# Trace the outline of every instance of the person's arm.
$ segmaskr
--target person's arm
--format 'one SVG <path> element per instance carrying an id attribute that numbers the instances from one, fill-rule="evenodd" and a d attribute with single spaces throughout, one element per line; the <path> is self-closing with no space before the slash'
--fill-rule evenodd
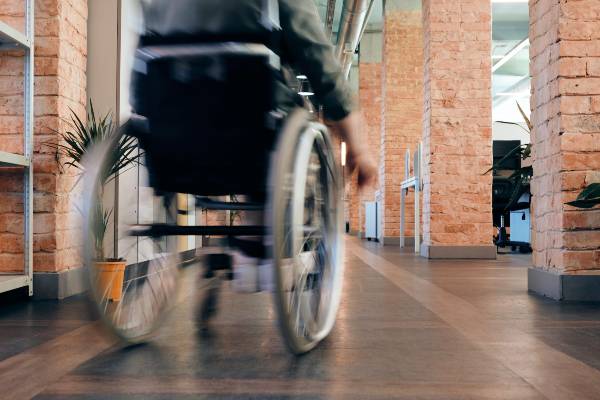
<path id="1" fill-rule="evenodd" d="M 350 172 L 357 168 L 358 174 L 358 183 L 359 187 L 374 185 L 377 179 L 378 170 L 375 163 L 370 155 L 367 147 L 359 134 L 361 132 L 363 132 L 363 122 L 360 113 L 356 112 L 351 112 L 347 117 L 339 121 L 331 122 L 329 124 L 332 129 L 342 141 L 346 142 L 347 148 L 347 161 Z"/>
<path id="2" fill-rule="evenodd" d="M 315 5 L 313 1 L 301 0 L 280 0 L 280 14 L 283 37 L 283 44 L 286 61 L 300 73 L 306 75 L 314 91 L 317 102 L 323 106 L 325 118 L 332 121 L 338 121 L 348 116 L 354 107 L 351 92 L 342 73 L 340 65 L 334 54 L 334 48 L 326 35 Z"/>
<path id="3" fill-rule="evenodd" d="M 347 142 L 348 156 L 348 163 L 351 168 L 358 168 L 360 186 L 372 183 L 376 178 L 377 170 L 372 160 L 360 134 L 362 130 L 360 114 L 355 111 L 351 92 L 338 61 L 335 56 L 333 46 L 326 35 L 315 5 L 312 1 L 300 0 L 280 0 L 280 14 L 283 33 L 283 40 L 284 50 L 291 64 L 299 72 L 306 75 L 314 91 L 318 103 L 323 106 L 324 116 L 342 141 Z"/>

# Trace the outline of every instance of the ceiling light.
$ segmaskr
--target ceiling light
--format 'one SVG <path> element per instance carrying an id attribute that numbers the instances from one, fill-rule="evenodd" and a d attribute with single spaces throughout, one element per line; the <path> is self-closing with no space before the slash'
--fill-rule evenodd
<path id="1" fill-rule="evenodd" d="M 308 79 L 306 75 L 298 75 L 296 78 L 299 80 L 304 80 Z"/>
<path id="2" fill-rule="evenodd" d="M 306 91 L 302 91 L 298 93 L 299 95 L 304 96 L 313 96 L 314 94 L 314 92 Z"/>

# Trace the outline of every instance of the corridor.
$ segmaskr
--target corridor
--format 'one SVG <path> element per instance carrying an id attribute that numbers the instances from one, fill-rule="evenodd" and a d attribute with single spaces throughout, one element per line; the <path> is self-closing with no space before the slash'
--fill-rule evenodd
<path id="1" fill-rule="evenodd" d="M 268 294 L 243 295 L 224 288 L 219 315 L 208 333 L 196 329 L 197 299 L 189 287 L 159 334 L 150 344 L 124 349 L 99 332 L 82 296 L 63 301 L 14 302 L 0 310 L 0 385 L 3 399 L 270 399 L 595 399 L 600 391 L 600 306 L 592 304 L 562 303 L 527 294 L 528 256 L 502 255 L 495 261 L 430 261 L 393 246 L 382 246 L 348 237 L 344 294 L 335 331 L 314 351 L 298 359 L 288 354 L 280 339 Z M 186 281 L 191 287 L 199 283 L 192 275 Z"/>

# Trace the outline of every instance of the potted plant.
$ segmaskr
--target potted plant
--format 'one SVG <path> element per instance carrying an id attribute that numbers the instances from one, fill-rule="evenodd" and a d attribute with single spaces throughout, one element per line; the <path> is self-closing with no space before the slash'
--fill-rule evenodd
<path id="1" fill-rule="evenodd" d="M 57 144 L 52 145 L 57 151 L 57 155 L 62 162 L 61 167 L 73 167 L 84 173 L 83 160 L 87 153 L 96 145 L 110 139 L 118 132 L 110 112 L 100 118 L 96 116 L 91 99 L 86 109 L 86 119 L 84 123 L 75 112 L 71 110 L 70 120 L 67 120 L 68 128 L 64 133 L 58 132 L 59 140 Z M 115 254 L 111 257 L 107 257 L 104 246 L 104 241 L 113 213 L 112 208 L 104 208 L 102 201 L 96 201 L 97 206 L 94 211 L 94 220 L 90 227 L 94 241 L 94 265 L 98 278 L 98 287 L 101 293 L 105 293 L 107 298 L 114 301 L 119 301 L 121 297 L 126 265 L 126 261 Z M 97 195 L 99 199 L 103 199 L 105 186 L 123 171 L 137 162 L 137 143 L 134 137 L 123 136 L 119 143 L 118 150 L 114 156 L 114 160 L 102 174 Z"/>
<path id="2" fill-rule="evenodd" d="M 487 174 L 493 171 L 494 173 L 502 167 L 506 161 L 511 159 L 518 155 L 524 162 L 524 165 L 514 171 L 508 178 L 512 183 L 513 188 L 511 197 L 505 208 L 506 211 L 517 202 L 524 189 L 527 189 L 533 176 L 533 168 L 530 162 L 525 161 L 531 158 L 532 152 L 532 143 L 522 144 L 512 149 L 511 151 L 498 161 L 488 170 L 483 174 Z M 495 122 L 516 126 L 523 130 L 530 135 L 533 128 L 531 121 L 517 102 L 518 109 L 527 127 L 526 129 L 520 124 L 513 122 L 497 121 Z"/>

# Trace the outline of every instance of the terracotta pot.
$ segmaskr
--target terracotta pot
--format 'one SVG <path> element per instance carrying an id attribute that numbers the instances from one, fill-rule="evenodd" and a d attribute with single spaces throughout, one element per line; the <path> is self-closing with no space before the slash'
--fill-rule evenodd
<path id="1" fill-rule="evenodd" d="M 107 261 L 105 262 L 96 262 L 94 263 L 98 276 L 98 294 L 111 300 L 116 301 L 120 301 L 122 294 L 126 263 L 125 261 Z"/>

